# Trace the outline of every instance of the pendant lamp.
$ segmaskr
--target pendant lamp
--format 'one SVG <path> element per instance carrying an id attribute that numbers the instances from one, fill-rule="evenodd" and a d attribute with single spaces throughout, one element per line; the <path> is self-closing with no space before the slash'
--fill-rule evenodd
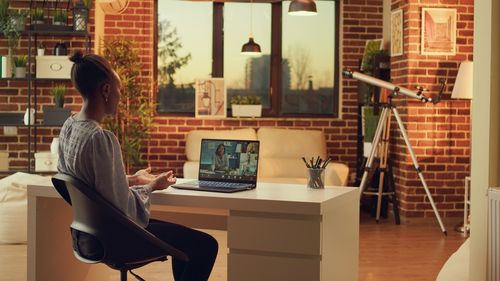
<path id="1" fill-rule="evenodd" d="M 257 56 L 261 55 L 261 50 L 260 45 L 255 42 L 253 36 L 252 29 L 253 31 L 253 1 L 251 1 L 250 6 L 251 13 L 250 14 L 250 27 L 251 31 L 249 37 L 249 41 L 242 46 L 241 53 L 245 55 Z"/>
<path id="2" fill-rule="evenodd" d="M 290 3 L 288 13 L 289 15 L 298 16 L 308 16 L 317 15 L 317 9 L 314 0 L 294 0 Z"/>

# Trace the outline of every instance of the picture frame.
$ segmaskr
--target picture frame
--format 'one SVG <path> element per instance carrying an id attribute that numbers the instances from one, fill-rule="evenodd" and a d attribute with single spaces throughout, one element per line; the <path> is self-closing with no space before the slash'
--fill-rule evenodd
<path id="1" fill-rule="evenodd" d="M 368 60 L 369 60 L 369 56 L 375 51 L 380 50 L 383 48 L 382 39 L 373 39 L 371 40 L 367 40 L 365 46 L 361 63 L 360 71 L 362 72 L 364 71 L 364 67 Z"/>
<path id="2" fill-rule="evenodd" d="M 403 27 L 404 20 L 403 15 L 403 9 L 398 9 L 391 12 L 391 40 L 390 47 L 391 57 L 403 55 Z"/>
<path id="3" fill-rule="evenodd" d="M 421 44 L 421 55 L 456 55 L 456 43 L 457 21 L 457 10 L 452 8 L 422 8 Z"/>
<path id="4" fill-rule="evenodd" d="M 196 79 L 194 87 L 195 87 L 195 118 L 208 118 L 212 119 L 217 118 L 226 118 L 227 98 L 226 89 L 225 85 L 224 78 L 209 78 L 205 79 Z"/>

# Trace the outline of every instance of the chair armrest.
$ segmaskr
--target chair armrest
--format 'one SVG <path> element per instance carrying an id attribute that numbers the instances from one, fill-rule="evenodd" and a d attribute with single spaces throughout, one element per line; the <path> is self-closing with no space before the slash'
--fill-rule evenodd
<path id="1" fill-rule="evenodd" d="M 328 164 L 325 170 L 325 185 L 330 186 L 346 186 L 348 177 L 349 169 L 347 165 L 340 163 L 332 163 Z"/>
<path id="2" fill-rule="evenodd" d="M 187 161 L 184 163 L 183 170 L 183 178 L 190 179 L 198 179 L 199 162 L 197 161 Z"/>

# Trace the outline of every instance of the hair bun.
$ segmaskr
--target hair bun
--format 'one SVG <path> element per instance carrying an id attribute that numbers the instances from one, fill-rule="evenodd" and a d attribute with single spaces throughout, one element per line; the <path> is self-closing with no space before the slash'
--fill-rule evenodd
<path id="1" fill-rule="evenodd" d="M 83 61 L 83 53 L 80 51 L 76 51 L 69 59 L 76 64 L 81 64 Z"/>

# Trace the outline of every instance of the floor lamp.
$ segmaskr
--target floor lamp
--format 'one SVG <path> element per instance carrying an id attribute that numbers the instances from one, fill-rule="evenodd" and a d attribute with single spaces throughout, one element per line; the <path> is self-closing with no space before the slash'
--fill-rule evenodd
<path id="1" fill-rule="evenodd" d="M 451 98 L 454 99 L 465 99 L 472 100 L 473 96 L 473 61 L 465 61 L 460 64 L 459 69 L 452 93 Z M 456 226 L 455 229 L 456 231 L 464 233 L 465 236 L 468 231 L 467 226 L 466 228 L 468 217 L 468 189 L 467 191 L 468 186 L 466 182 L 464 196 L 464 222 Z M 471 120 L 468 121 L 472 124 Z M 471 126 L 469 131 L 471 132 Z M 470 106 L 470 110 L 472 109 Z"/>

